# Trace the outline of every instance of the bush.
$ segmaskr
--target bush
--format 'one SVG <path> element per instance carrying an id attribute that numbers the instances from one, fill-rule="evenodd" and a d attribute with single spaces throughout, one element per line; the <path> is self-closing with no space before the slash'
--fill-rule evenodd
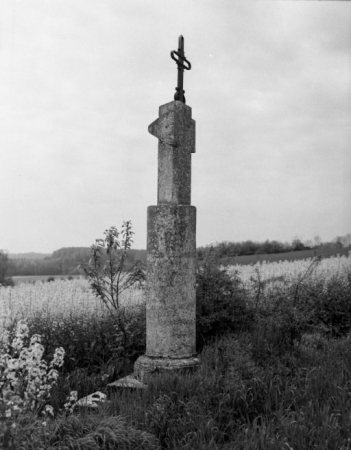
<path id="1" fill-rule="evenodd" d="M 196 286 L 196 337 L 198 349 L 201 349 L 205 343 L 228 332 L 234 332 L 249 329 L 253 322 L 253 313 L 246 308 L 245 295 L 245 291 L 239 279 L 236 274 L 229 276 L 226 270 L 219 267 L 218 259 L 215 257 L 213 252 L 209 251 L 203 265 L 197 269 Z"/>
<path id="2" fill-rule="evenodd" d="M 334 276 L 328 282 L 323 289 L 320 289 L 320 295 L 316 303 L 314 319 L 314 322 L 321 323 L 327 327 L 331 336 L 338 338 L 345 336 L 350 332 L 351 328 L 351 273 L 349 273 L 347 279 L 341 280 Z"/>
<path id="3" fill-rule="evenodd" d="M 66 356 L 63 368 L 65 374 L 77 369 L 86 369 L 88 373 L 100 372 L 101 366 L 113 366 L 116 378 L 129 369 L 137 357 L 144 353 L 146 338 L 146 319 L 145 304 L 128 309 L 120 308 L 121 316 L 119 320 L 123 320 L 123 326 L 127 333 L 122 333 L 113 317 L 108 314 L 104 316 L 74 317 L 74 316 L 63 319 L 40 316 L 35 316 L 28 321 L 31 334 L 40 334 L 45 348 L 45 357 L 51 357 L 56 347 L 65 347 Z"/>

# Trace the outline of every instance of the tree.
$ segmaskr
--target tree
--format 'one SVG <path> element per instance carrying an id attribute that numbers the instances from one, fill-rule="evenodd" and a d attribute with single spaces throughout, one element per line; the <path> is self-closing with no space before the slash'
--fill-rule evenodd
<path id="1" fill-rule="evenodd" d="M 7 286 L 13 286 L 14 284 L 12 279 L 6 275 L 8 270 L 9 264 L 9 260 L 8 255 L 5 251 L 1 250 L 0 251 L 0 285 Z"/>
<path id="2" fill-rule="evenodd" d="M 145 278 L 140 261 L 135 261 L 128 270 L 125 270 L 125 264 L 129 250 L 131 249 L 133 231 L 131 221 L 124 221 L 122 227 L 122 232 L 120 232 L 113 226 L 104 232 L 105 238 L 96 240 L 96 244 L 91 245 L 90 258 L 88 263 L 82 263 L 80 266 L 84 271 L 90 281 L 92 289 L 105 305 L 112 314 L 119 310 L 120 306 L 120 297 L 121 293 L 137 283 L 141 283 Z"/>
<path id="3" fill-rule="evenodd" d="M 293 251 L 300 251 L 305 249 L 305 245 L 303 244 L 299 238 L 296 238 L 292 241 L 292 245 Z"/>
<path id="4" fill-rule="evenodd" d="M 89 280 L 93 290 L 107 308 L 111 315 L 116 325 L 117 352 L 123 355 L 124 362 L 125 361 L 127 349 L 137 330 L 133 329 L 133 322 L 127 314 L 126 308 L 122 308 L 120 304 L 120 295 L 126 290 L 136 284 L 141 284 L 146 279 L 140 261 L 136 261 L 126 270 L 125 264 L 132 242 L 132 226 L 130 221 L 125 221 L 122 226 L 122 230 L 120 233 L 114 225 L 104 232 L 105 237 L 102 239 L 97 239 L 95 244 L 91 246 L 90 259 L 88 263 L 82 263 L 79 267 L 83 269 Z"/>
<path id="5" fill-rule="evenodd" d="M 322 244 L 322 240 L 320 236 L 319 235 L 315 235 L 317 236 L 314 236 L 314 244 L 315 248 L 317 248 Z"/>

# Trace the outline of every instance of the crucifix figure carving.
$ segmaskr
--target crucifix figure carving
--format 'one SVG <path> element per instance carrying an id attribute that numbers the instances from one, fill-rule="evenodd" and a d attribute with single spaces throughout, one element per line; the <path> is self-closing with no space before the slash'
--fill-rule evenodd
<path id="1" fill-rule="evenodd" d="M 186 58 L 184 52 L 184 39 L 181 34 L 178 41 L 178 51 L 171 51 L 171 57 L 176 63 L 178 67 L 178 84 L 176 88 L 176 92 L 174 96 L 174 100 L 177 100 L 186 103 L 185 97 L 184 95 L 185 91 L 183 89 L 183 74 L 184 70 L 191 70 L 191 64 Z M 175 55 L 178 57 L 176 59 Z"/>

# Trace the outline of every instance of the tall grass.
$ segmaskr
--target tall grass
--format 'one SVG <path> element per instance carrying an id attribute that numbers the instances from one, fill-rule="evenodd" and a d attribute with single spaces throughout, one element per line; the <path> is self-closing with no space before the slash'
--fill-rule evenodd
<path id="1" fill-rule="evenodd" d="M 42 334 L 48 358 L 55 347 L 63 346 L 68 354 L 57 384 L 51 391 L 51 403 L 55 411 L 55 418 L 18 417 L 16 422 L 0 421 L 0 448 L 91 449 L 119 448 L 138 449 L 287 449 L 351 449 L 351 264 L 347 264 L 336 260 L 334 273 L 323 271 L 318 260 L 309 272 L 310 261 L 293 277 L 283 272 L 272 290 L 269 277 L 259 270 L 251 272 L 249 289 L 231 268 L 233 286 L 229 289 L 228 278 L 211 267 L 202 280 L 198 277 L 198 300 L 202 313 L 197 317 L 198 327 L 202 331 L 200 351 L 201 365 L 197 372 L 190 374 L 162 374 L 154 378 L 143 392 L 123 390 L 109 393 L 109 401 L 93 413 L 77 409 L 73 415 L 66 415 L 63 406 L 71 390 L 78 390 L 78 398 L 98 390 L 107 393 L 107 383 L 132 372 L 135 359 L 145 351 L 145 310 L 143 303 L 129 310 L 125 320 L 130 324 L 131 336 L 127 348 L 122 351 L 116 345 L 118 332 L 112 320 L 98 309 L 86 314 L 80 313 L 77 307 L 67 308 L 55 307 L 61 312 L 56 316 L 54 306 L 43 310 L 32 308 L 28 320 L 31 332 Z M 68 304 L 69 294 L 63 294 L 70 282 L 50 283 L 51 292 L 61 291 Z M 240 311 L 241 317 L 228 320 L 224 329 L 218 316 Z M 234 309 L 229 299 L 238 304 Z M 215 309 L 219 303 L 223 311 Z"/>

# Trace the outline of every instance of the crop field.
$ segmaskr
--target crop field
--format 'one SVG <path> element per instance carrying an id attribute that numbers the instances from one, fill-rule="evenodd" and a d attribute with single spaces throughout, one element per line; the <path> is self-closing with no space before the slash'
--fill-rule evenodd
<path id="1" fill-rule="evenodd" d="M 26 275 L 22 276 L 13 276 L 11 277 L 14 282 L 15 286 L 21 283 L 34 283 L 38 281 L 48 281 L 48 279 L 52 278 L 60 280 L 71 279 L 78 279 L 82 277 L 79 275 Z"/>
<path id="2" fill-rule="evenodd" d="M 209 450 L 246 449 L 290 449 L 351 450 L 351 296 L 351 254 L 330 258 L 226 266 L 226 273 L 210 266 L 197 273 L 196 349 L 202 364 L 193 374 L 159 374 L 143 392 L 109 391 L 107 384 L 132 373 L 135 359 L 146 352 L 145 308 L 129 308 L 118 326 L 93 293 L 86 279 L 24 282 L 12 287 L 0 287 L 0 448 L 72 448 L 72 441 L 82 450 L 109 448 L 139 448 L 147 450 L 204 448 Z M 132 288 L 121 295 L 119 304 L 126 307 L 143 304 L 146 299 L 145 288 Z M 108 397 L 106 404 L 95 405 L 94 414 L 81 409 L 76 401 L 94 392 Z M 2 350 L 11 338 L 8 355 Z"/>
<path id="3" fill-rule="evenodd" d="M 300 281 L 308 282 L 311 285 L 321 281 L 325 286 L 332 277 L 338 279 L 341 283 L 350 271 L 351 267 L 351 253 L 347 256 L 338 256 L 322 259 L 318 263 L 316 259 L 310 258 L 304 260 L 268 262 L 257 263 L 253 265 L 239 265 L 227 266 L 228 273 L 231 274 L 237 273 L 245 288 L 252 292 L 258 280 L 264 283 L 267 293 L 271 292 L 275 289 L 283 284 L 293 284 Z"/>
<path id="4" fill-rule="evenodd" d="M 102 314 L 106 311 L 90 289 L 88 281 L 82 278 L 70 280 L 58 280 L 48 283 L 38 281 L 34 283 L 22 283 L 12 288 L 0 287 L 0 329 L 14 319 L 27 319 L 36 314 L 54 316 L 61 320 L 68 316 L 88 316 L 94 314 Z M 292 261 L 285 261 L 269 263 L 265 262 L 252 265 L 240 265 L 230 266 L 226 268 L 229 274 L 237 274 L 246 289 L 254 295 L 255 283 L 258 279 L 264 283 L 267 293 L 283 283 L 291 284 L 303 278 L 311 283 L 323 280 L 326 284 L 331 277 L 335 277 L 341 281 L 346 277 L 351 265 L 351 255 L 327 258 L 313 264 L 311 259 Z M 139 304 L 145 301 L 145 290 L 136 288 L 126 291 L 121 298 L 121 304 L 125 306 Z"/>
<path id="5" fill-rule="evenodd" d="M 82 279 L 64 280 L 57 280 L 45 283 L 38 281 L 34 283 L 22 283 L 13 287 L 0 287 L 0 330 L 15 319 L 28 319 L 34 316 L 44 316 L 54 317 L 58 320 L 63 320 L 68 317 L 74 317 L 87 318 L 92 315 L 103 315 L 106 311 L 98 298 L 92 292 L 86 279 Z M 144 292 L 140 289 L 131 289 L 121 295 L 121 305 L 126 306 L 141 303 L 144 299 Z"/>

